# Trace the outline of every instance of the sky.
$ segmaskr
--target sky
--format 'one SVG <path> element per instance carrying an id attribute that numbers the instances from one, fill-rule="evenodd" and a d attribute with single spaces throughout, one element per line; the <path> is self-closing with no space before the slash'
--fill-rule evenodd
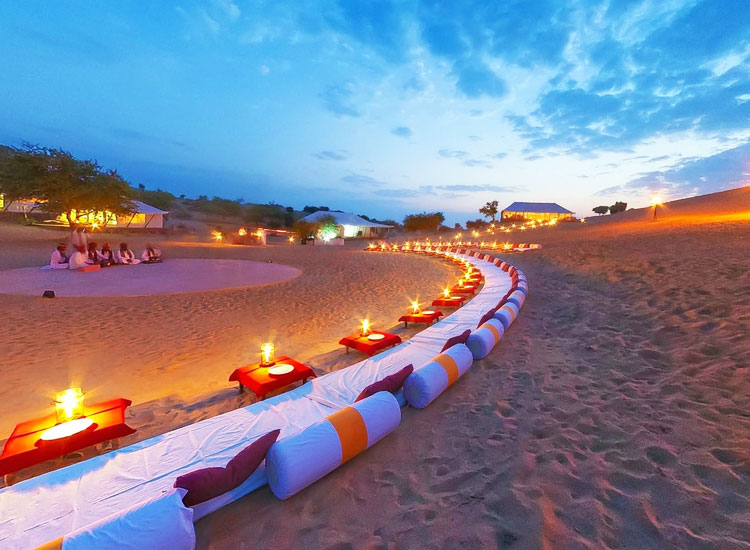
<path id="1" fill-rule="evenodd" d="M 480 217 L 478 210 L 486 201 L 497 200 L 502 208 L 514 201 L 556 202 L 584 217 L 594 206 L 623 201 L 634 207 L 647 205 L 655 194 L 666 200 L 750 185 L 750 11 L 747 0 L 569 1 L 556 0 L 368 1 L 125 0 L 114 2 L 24 0 L 0 2 L 0 144 L 19 146 L 23 141 L 64 149 L 118 171 L 133 184 L 194 197 L 204 195 L 291 206 L 319 205 L 399 221 L 408 213 L 443 211 L 449 224 Z"/>

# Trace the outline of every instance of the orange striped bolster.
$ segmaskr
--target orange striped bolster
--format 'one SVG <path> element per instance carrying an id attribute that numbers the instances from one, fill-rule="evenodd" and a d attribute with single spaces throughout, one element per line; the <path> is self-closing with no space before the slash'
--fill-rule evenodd
<path id="1" fill-rule="evenodd" d="M 63 537 L 59 538 L 44 544 L 33 550 L 62 550 L 63 541 Z"/>
<path id="2" fill-rule="evenodd" d="M 493 325 L 489 324 L 485 324 L 481 326 L 488 329 L 492 332 L 494 336 L 494 341 L 496 345 L 500 338 L 500 336 L 497 330 Z"/>
<path id="3" fill-rule="evenodd" d="M 503 309 L 507 311 L 511 314 L 512 319 L 515 320 L 516 316 L 515 313 L 512 308 L 505 306 L 504 305 L 502 309 Z"/>
<path id="4" fill-rule="evenodd" d="M 341 464 L 346 462 L 367 448 L 368 434 L 366 425 L 359 411 L 352 407 L 346 407 L 327 417 L 327 419 L 334 427 L 339 437 L 342 449 L 342 455 Z"/>
<path id="5" fill-rule="evenodd" d="M 448 384 L 449 386 L 457 380 L 459 376 L 459 370 L 456 361 L 449 355 L 445 354 L 441 354 L 434 358 L 434 361 L 440 364 L 444 369 L 448 377 Z"/>

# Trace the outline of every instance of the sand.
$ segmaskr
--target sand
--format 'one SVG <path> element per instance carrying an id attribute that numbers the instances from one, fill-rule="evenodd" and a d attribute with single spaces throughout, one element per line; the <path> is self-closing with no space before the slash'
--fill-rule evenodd
<path id="1" fill-rule="evenodd" d="M 402 426 L 385 440 L 288 501 L 280 502 L 265 488 L 197 522 L 198 548 L 343 548 L 629 549 L 738 549 L 750 547 L 750 332 L 749 222 L 704 225 L 667 223 L 633 225 L 569 226 L 525 232 L 545 249 L 506 257 L 529 275 L 530 296 L 518 319 L 499 346 L 426 410 L 404 410 Z"/>
<path id="2" fill-rule="evenodd" d="M 697 223 L 695 219 L 618 223 L 616 216 L 590 224 L 570 224 L 524 232 L 524 240 L 543 243 L 543 250 L 503 256 L 528 274 L 531 293 L 522 312 L 496 349 L 425 410 L 404 409 L 402 425 L 380 443 L 286 502 L 278 501 L 265 487 L 196 523 L 199 549 L 286 548 L 347 548 L 674 549 L 750 549 L 750 285 L 750 211 L 741 222 Z M 348 325 L 337 318 L 345 310 L 356 318 L 363 304 L 377 305 L 384 324 L 394 320 L 415 278 L 428 287 L 442 279 L 446 267 L 427 258 L 361 253 L 355 249 L 325 251 L 270 249 L 260 252 L 184 247 L 183 256 L 274 255 L 277 261 L 303 269 L 302 277 L 259 291 L 233 291 L 176 297 L 109 299 L 106 328 L 88 325 L 96 337 L 119 334 L 145 357 L 131 362 L 130 377 L 178 383 L 170 372 L 211 372 L 208 398 L 184 401 L 181 393 L 141 404 L 132 424 L 146 432 L 156 424 L 188 422 L 245 402 L 225 387 L 223 376 L 251 350 L 238 350 L 235 342 L 252 340 L 256 333 L 301 334 L 283 341 L 297 354 L 310 356 L 317 365 L 345 366 L 347 356 L 330 344 Z M 27 327 L 65 347 L 80 333 L 74 325 L 44 319 L 51 305 L 28 298 L 0 298 L 12 313 L 12 321 L 2 329 L 2 339 L 13 351 L 1 401 L 3 423 L 14 406 L 28 405 L 35 378 L 16 356 L 35 343 Z M 135 302 L 149 311 L 150 329 L 132 320 Z M 33 353 L 36 372 L 49 371 L 50 357 Z M 283 316 L 249 304 L 254 299 L 286 311 Z M 18 381 L 30 388 L 19 401 L 10 386 Z M 85 299 L 87 311 L 100 311 L 104 300 Z M 315 317 L 309 324 L 287 320 L 295 315 Z M 321 344 L 314 337 L 327 331 L 332 334 Z M 207 358 L 195 357 L 204 345 Z M 149 329 L 163 338 L 148 339 Z M 39 408 L 47 397 L 40 391 Z"/>

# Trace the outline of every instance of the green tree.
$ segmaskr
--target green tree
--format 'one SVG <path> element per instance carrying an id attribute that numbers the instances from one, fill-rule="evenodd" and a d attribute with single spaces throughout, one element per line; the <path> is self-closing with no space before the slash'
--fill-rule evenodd
<path id="1" fill-rule="evenodd" d="M 21 200 L 38 199 L 41 193 L 41 184 L 45 169 L 45 164 L 39 155 L 35 154 L 33 146 L 26 145 L 24 149 L 19 149 L 7 147 L 2 148 L 2 156 L 0 156 L 0 193 L 4 198 L 4 209 L 7 210 L 11 203 Z"/>
<path id="2" fill-rule="evenodd" d="M 608 206 L 603 205 L 601 206 L 597 206 L 591 210 L 599 215 L 607 214 L 608 213 L 610 209 Z"/>
<path id="3" fill-rule="evenodd" d="M 309 238 L 315 234 L 318 230 L 318 223 L 303 220 L 299 220 L 294 223 L 293 229 L 294 233 L 298 236 L 300 240 Z"/>
<path id="4" fill-rule="evenodd" d="M 499 210 L 499 206 L 498 201 L 494 200 L 496 201 L 487 202 L 483 207 L 479 209 L 479 213 L 485 217 L 490 218 L 493 223 L 496 221 L 496 217 Z"/>
<path id="5" fill-rule="evenodd" d="M 331 215 L 325 215 L 317 218 L 318 232 L 323 240 L 328 240 L 337 237 L 339 234 L 339 226 L 335 218 Z"/>
<path id="6" fill-rule="evenodd" d="M 432 213 L 425 213 L 408 215 L 404 218 L 403 225 L 405 230 L 410 232 L 419 231 L 436 231 L 445 219 L 442 212 L 434 212 Z"/>

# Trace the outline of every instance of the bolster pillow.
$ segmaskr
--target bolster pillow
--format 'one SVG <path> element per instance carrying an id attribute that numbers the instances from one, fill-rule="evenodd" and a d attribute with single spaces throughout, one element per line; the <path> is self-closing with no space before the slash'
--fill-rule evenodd
<path id="1" fill-rule="evenodd" d="M 518 309 L 515 303 L 510 302 L 506 302 L 495 312 L 494 318 L 501 322 L 506 331 L 514 321 L 518 313 Z"/>
<path id="2" fill-rule="evenodd" d="M 523 292 L 516 290 L 508 298 L 507 303 L 512 303 L 516 305 L 519 311 L 521 309 L 525 301 L 525 296 Z"/>
<path id="3" fill-rule="evenodd" d="M 334 470 L 339 466 L 373 445 L 395 429 L 401 421 L 401 411 L 397 400 L 391 393 L 383 391 L 361 400 L 338 411 L 295 435 L 276 442 L 270 449 L 266 457 L 266 470 L 271 490 L 277 498 L 284 500 L 292 496 Z"/>
<path id="4" fill-rule="evenodd" d="M 458 344 L 451 347 L 411 374 L 404 383 L 404 394 L 409 404 L 417 408 L 424 408 L 428 405 L 463 374 L 471 366 L 473 359 L 472 353 L 465 344 Z"/>
<path id="5" fill-rule="evenodd" d="M 185 489 L 175 489 L 167 493 L 137 504 L 121 512 L 110 515 L 95 522 L 75 530 L 38 548 L 47 550 L 89 550 L 93 549 L 124 550 L 194 550 L 196 542 L 193 521 L 193 510 L 182 503 Z"/>
<path id="6" fill-rule="evenodd" d="M 504 326 L 500 321 L 494 318 L 490 318 L 469 336 L 466 343 L 471 352 L 474 359 L 481 359 L 487 356 L 491 350 L 495 347 L 504 334 Z"/>

